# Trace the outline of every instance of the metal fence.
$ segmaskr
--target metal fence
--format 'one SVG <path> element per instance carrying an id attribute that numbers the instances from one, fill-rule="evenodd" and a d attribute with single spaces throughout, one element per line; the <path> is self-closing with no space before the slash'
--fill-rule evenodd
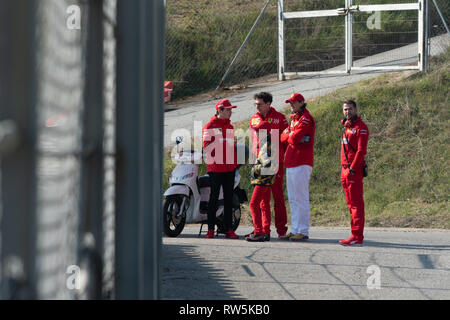
<path id="1" fill-rule="evenodd" d="M 0 60 L 2 64 L 0 75 L 0 191 L 0 299 L 78 299 L 159 298 L 159 292 L 159 202 L 163 201 L 157 177 L 162 167 L 155 152 L 163 147 L 159 134 L 139 129 L 152 144 L 152 148 L 140 145 L 129 151 L 127 146 L 144 139 L 131 129 L 124 133 L 124 124 L 117 121 L 116 111 L 132 113 L 136 117 L 150 111 L 157 124 L 149 122 L 155 130 L 162 131 L 163 79 L 162 54 L 150 56 L 148 43 L 161 46 L 164 29 L 163 19 L 164 9 L 163 1 L 71 0 L 0 0 Z M 139 275 L 137 279 L 144 284 L 129 288 L 117 287 L 127 279 L 117 277 L 117 266 L 125 264 L 146 266 L 151 272 L 150 276 Z M 138 229 L 120 230 L 122 236 L 138 235 L 140 239 L 118 242 L 116 217 L 126 224 L 130 218 L 150 223 L 145 227 L 156 236 L 145 239 L 146 233 Z M 138 211 L 124 203 L 128 192 L 121 190 L 119 197 L 117 183 L 125 178 L 130 180 L 126 183 L 140 194 Z M 133 88 L 126 88 L 123 81 L 118 86 L 117 73 L 120 68 L 122 79 L 135 76 L 144 66 L 156 66 L 146 70 L 151 82 L 141 76 L 136 78 Z M 152 168 L 158 168 L 150 174 L 139 169 L 134 176 L 125 167 L 136 158 L 146 162 Z M 139 102 L 118 100 L 118 93 L 121 97 L 140 96 Z M 136 250 L 136 254 L 126 261 L 123 253 Z M 153 155 L 150 161 L 138 153 Z M 153 205 L 150 211 L 142 195 Z M 158 32 L 147 34 L 145 30 L 154 30 Z M 129 67 L 130 61 L 136 65 L 134 69 Z M 118 19 L 119 6 L 123 13 Z M 153 185 L 145 184 L 148 179 Z"/>
<path id="2" fill-rule="evenodd" d="M 445 51 L 450 45 L 450 5 L 449 1 L 441 0 L 428 0 L 429 14 L 429 25 L 428 29 L 430 42 L 429 48 L 431 56 L 437 55 Z"/>
<path id="3" fill-rule="evenodd" d="M 207 6 L 203 3 L 172 0 L 167 0 L 166 29 L 166 79 L 174 82 L 173 99 L 213 91 L 218 85 L 238 50 L 241 46 L 267 1 L 228 1 L 210 0 Z M 307 72 L 325 70 L 345 64 L 345 30 L 344 17 L 334 17 L 307 19 L 288 19 L 285 24 L 285 59 L 286 69 L 298 72 Z M 381 62 L 377 60 L 363 59 L 370 56 L 414 43 L 418 41 L 418 18 L 417 11 L 396 11 L 373 13 L 360 13 L 354 17 L 353 54 L 355 65 L 377 63 Z M 249 38 L 222 85 L 223 88 L 244 87 L 248 81 L 263 81 L 267 79 L 276 79 L 278 52 L 277 27 L 277 0 L 272 0 Z M 444 0 L 428 1 L 430 21 L 430 37 L 443 36 L 440 41 L 431 41 L 431 54 L 434 48 L 448 46 L 448 39 L 444 25 L 434 3 L 440 7 L 444 19 L 449 22 L 450 9 L 448 1 Z M 296 11 L 324 10 L 345 7 L 345 0 L 314 1 L 310 0 L 284 0 L 285 12 Z M 407 59 L 400 58 L 394 54 L 380 64 L 406 64 L 417 63 L 417 47 L 411 46 L 406 52 Z M 354 5 L 417 3 L 417 0 L 354 0 Z"/>

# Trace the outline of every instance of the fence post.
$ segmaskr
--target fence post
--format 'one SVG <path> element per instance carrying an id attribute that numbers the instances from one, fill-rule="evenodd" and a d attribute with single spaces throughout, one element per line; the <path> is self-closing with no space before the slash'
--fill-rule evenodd
<path id="1" fill-rule="evenodd" d="M 85 100 L 83 114 L 82 159 L 81 169 L 80 198 L 81 218 L 78 243 L 79 249 L 79 259 L 78 263 L 81 268 L 88 268 L 88 270 L 82 270 L 88 273 L 90 282 L 82 298 L 91 299 L 100 299 L 102 278 L 101 253 L 103 249 L 103 173 L 103 137 L 104 133 L 103 114 L 103 0 L 91 0 L 87 12 L 87 23 L 88 31 L 85 39 L 87 48 L 84 95 Z M 83 239 L 94 239 L 93 243 L 84 243 Z"/>
<path id="2" fill-rule="evenodd" d="M 352 42 L 353 32 L 353 13 L 349 9 L 353 4 L 353 0 L 345 0 L 346 4 L 345 4 L 347 11 L 347 13 L 345 17 L 345 57 L 346 73 L 350 73 L 351 69 L 353 66 L 353 46 Z"/>
<path id="3" fill-rule="evenodd" d="M 278 9 L 278 64 L 278 78 L 281 82 L 285 80 L 285 46 L 284 23 L 284 0 L 279 0 L 277 1 L 278 5 L 277 7 Z"/>
<path id="4" fill-rule="evenodd" d="M 6 154 L 0 154 L 1 204 L 0 217 L 1 255 L 0 259 L 1 267 L 1 299 L 36 299 L 36 157 L 36 126 L 36 106 L 35 21 L 36 1 L 20 0 L 15 1 L 1 0 L 0 5 L 0 60 L 2 64 L 0 75 L 0 120 L 8 119 L 17 126 L 20 139 L 16 148 L 12 149 Z"/>
<path id="5" fill-rule="evenodd" d="M 116 299 L 160 299 L 161 227 L 162 187 L 162 172 L 163 120 L 164 42 L 164 25 L 165 13 L 163 0 L 148 1 L 144 0 L 126 1 L 122 0 L 117 3 L 117 131 L 116 142 L 117 160 L 116 183 L 116 246 L 115 263 Z"/>
<path id="6" fill-rule="evenodd" d="M 427 50 L 428 45 L 427 34 L 427 21 L 428 23 L 427 14 L 427 0 L 419 0 L 418 21 L 418 35 L 419 39 L 418 40 L 419 62 L 419 69 L 423 72 L 427 72 L 427 61 L 428 59 L 427 55 L 428 49 Z"/>

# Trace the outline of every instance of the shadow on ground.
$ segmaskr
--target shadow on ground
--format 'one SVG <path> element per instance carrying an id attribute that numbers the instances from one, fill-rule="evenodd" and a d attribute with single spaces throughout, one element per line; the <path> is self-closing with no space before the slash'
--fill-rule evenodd
<path id="1" fill-rule="evenodd" d="M 163 249 L 162 284 L 162 299 L 176 300 L 180 299 L 187 300 L 225 300 L 242 299 L 238 291 L 234 289 L 231 281 L 226 279 L 220 269 L 215 268 L 212 264 L 202 259 L 198 254 L 195 246 L 164 244 Z"/>

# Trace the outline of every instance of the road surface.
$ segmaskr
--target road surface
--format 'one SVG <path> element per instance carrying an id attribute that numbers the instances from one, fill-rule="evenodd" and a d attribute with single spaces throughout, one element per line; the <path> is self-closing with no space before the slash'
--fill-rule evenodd
<path id="1" fill-rule="evenodd" d="M 211 300 L 247 299 L 254 300 L 356 300 L 375 300 L 392 299 L 421 300 L 450 300 L 450 230 L 386 229 L 366 228 L 364 245 L 360 247 L 345 247 L 338 244 L 338 240 L 348 238 L 350 228 L 329 228 L 311 227 L 309 242 L 290 242 L 272 238 L 270 242 L 250 243 L 241 238 L 237 240 L 225 239 L 223 235 L 213 239 L 198 238 L 199 226 L 187 226 L 183 232 L 176 238 L 163 237 L 163 258 L 162 299 Z M 250 227 L 239 227 L 236 232 L 241 236 L 251 231 Z"/>

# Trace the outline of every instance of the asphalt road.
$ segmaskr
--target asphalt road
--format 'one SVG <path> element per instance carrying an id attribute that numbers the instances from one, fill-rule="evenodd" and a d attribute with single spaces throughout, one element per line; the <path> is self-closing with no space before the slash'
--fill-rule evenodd
<path id="1" fill-rule="evenodd" d="M 348 75 L 329 75 L 305 76 L 296 79 L 284 81 L 272 81 L 268 83 L 261 83 L 252 86 L 248 89 L 236 94 L 226 97 L 239 108 L 233 110 L 232 122 L 247 120 L 256 112 L 253 97 L 256 92 L 267 91 L 271 92 L 274 98 L 273 106 L 280 110 L 286 106 L 284 102 L 293 92 L 301 92 L 307 100 L 316 97 L 322 96 L 338 89 L 343 88 L 353 83 L 379 75 L 383 71 L 371 71 L 359 72 L 355 71 Z M 186 137 L 185 141 L 189 141 L 188 136 L 201 136 L 201 129 L 215 112 L 214 108 L 216 101 L 221 97 L 202 96 L 188 102 L 167 104 L 166 108 L 171 111 L 165 112 L 164 135 L 164 147 L 170 147 L 174 146 L 175 137 L 179 135 Z M 399 65 L 405 65 L 417 62 L 417 44 L 411 44 L 406 46 L 355 61 L 354 66 Z M 450 45 L 450 36 L 443 35 L 431 39 L 431 55 L 439 54 Z M 339 66 L 332 69 L 344 70 L 344 66 Z"/>
<path id="2" fill-rule="evenodd" d="M 382 300 L 387 299 L 426 300 L 450 300 L 450 230 L 386 229 L 366 228 L 364 245 L 360 247 L 345 247 L 338 244 L 338 240 L 348 238 L 350 228 L 311 228 L 309 242 L 291 242 L 272 238 L 270 242 L 250 243 L 241 238 L 236 240 L 225 239 L 223 235 L 213 239 L 198 238 L 199 226 L 187 226 L 177 238 L 163 237 L 163 260 L 162 299 L 211 300 L 247 299 L 252 300 L 356 300 Z M 236 232 L 241 236 L 251 231 L 250 227 L 239 227 Z"/>

